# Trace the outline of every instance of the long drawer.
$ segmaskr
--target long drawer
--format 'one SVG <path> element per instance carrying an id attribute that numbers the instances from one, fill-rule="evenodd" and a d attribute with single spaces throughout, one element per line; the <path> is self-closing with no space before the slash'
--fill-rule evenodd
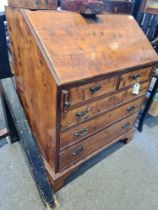
<path id="1" fill-rule="evenodd" d="M 64 149 L 63 148 L 75 143 L 80 140 L 90 135 L 94 132 L 108 126 L 109 125 L 119 120 L 124 117 L 136 112 L 139 111 L 141 103 L 142 103 L 142 98 L 140 98 L 138 99 L 133 101 L 127 104 L 110 111 L 96 117 L 92 119 L 87 122 L 84 122 L 76 126 L 70 128 L 65 131 L 61 132 L 60 139 L 60 149 Z"/>
<path id="2" fill-rule="evenodd" d="M 129 131 L 133 128 L 137 115 L 137 112 L 129 117 L 121 121 L 120 121 L 112 126 L 109 127 L 90 137 L 66 150 L 60 153 L 59 158 L 59 169 L 61 170 L 83 159 L 89 155 L 96 151 L 105 145 L 112 141 L 120 135 L 125 133 Z"/>
<path id="3" fill-rule="evenodd" d="M 152 72 L 152 67 L 150 66 L 151 67 L 146 67 L 146 68 L 133 71 L 132 71 L 128 73 L 123 74 L 121 77 L 120 84 L 119 83 L 119 88 L 122 88 L 133 85 L 135 83 L 138 81 L 140 82 L 150 79 Z"/>
<path id="4" fill-rule="evenodd" d="M 116 93 L 101 99 L 94 102 L 89 103 L 86 105 L 81 106 L 77 108 L 72 109 L 67 112 L 64 113 L 63 111 L 61 114 L 61 129 L 63 129 L 79 123 L 84 121 L 94 116 L 112 108 L 114 108 L 113 107 L 126 102 L 130 100 L 135 99 L 139 96 L 141 96 L 145 94 L 148 86 L 150 82 L 146 82 L 141 84 L 141 87 L 139 95 L 136 95 L 132 94 L 132 88 L 127 89 Z"/>

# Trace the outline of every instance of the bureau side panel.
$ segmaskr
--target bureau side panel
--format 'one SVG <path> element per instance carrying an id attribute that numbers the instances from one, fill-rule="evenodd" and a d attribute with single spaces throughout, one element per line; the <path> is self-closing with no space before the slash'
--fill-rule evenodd
<path id="1" fill-rule="evenodd" d="M 42 155 L 49 165 L 55 172 L 56 168 L 56 161 L 57 157 L 56 150 L 56 126 L 57 98 L 57 87 L 54 79 L 41 53 L 29 28 L 26 23 L 24 18 L 20 10 L 7 7 L 6 9 L 6 13 L 8 24 L 10 38 L 12 51 L 14 70 L 15 68 L 16 87 L 31 127 Z"/>

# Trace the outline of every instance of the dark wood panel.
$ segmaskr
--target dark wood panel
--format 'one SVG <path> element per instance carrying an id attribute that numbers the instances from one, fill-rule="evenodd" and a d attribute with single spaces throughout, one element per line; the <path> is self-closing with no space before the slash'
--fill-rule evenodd
<path id="1" fill-rule="evenodd" d="M 14 7 L 24 8 L 33 9 L 56 9 L 57 7 L 57 0 L 8 0 L 8 5 Z"/>
<path id="2" fill-rule="evenodd" d="M 127 104 L 110 111 L 107 112 L 96 117 L 92 119 L 87 122 L 84 122 L 69 129 L 65 131 L 61 132 L 60 139 L 60 145 L 61 149 L 62 149 L 69 146 L 71 144 L 73 144 L 90 135 L 91 135 L 99 130 L 100 130 L 109 125 L 114 123 L 127 116 L 133 113 L 138 112 L 143 99 L 141 98 L 138 99 Z"/>
<path id="3" fill-rule="evenodd" d="M 61 0 L 61 9 L 75 12 L 83 14 L 89 14 L 87 15 L 94 14 L 98 14 L 103 12 L 104 10 L 104 1 L 102 0 Z"/>
<path id="4" fill-rule="evenodd" d="M 130 14 L 132 13 L 134 3 L 133 1 L 129 2 L 131 1 L 126 1 L 112 0 L 113 1 L 109 0 L 111 1 L 104 1 L 106 2 L 105 5 L 105 12 L 114 13 Z"/>
<path id="5" fill-rule="evenodd" d="M 94 135 L 89 138 L 84 140 L 83 142 L 79 143 L 67 150 L 60 153 L 59 164 L 59 168 L 62 169 L 71 165 L 89 155 L 98 149 L 114 139 L 120 135 L 127 132 L 133 128 L 137 115 L 137 113 L 135 113 L 135 114 L 119 122 L 108 128 Z"/>

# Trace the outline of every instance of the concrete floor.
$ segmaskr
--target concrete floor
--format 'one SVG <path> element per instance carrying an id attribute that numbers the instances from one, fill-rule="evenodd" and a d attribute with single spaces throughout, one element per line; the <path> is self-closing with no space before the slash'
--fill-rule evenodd
<path id="1" fill-rule="evenodd" d="M 67 180 L 67 185 L 57 193 L 57 195 L 60 205 L 56 210 L 158 210 L 158 118 L 149 118 L 144 127 L 143 133 L 136 133 L 132 142 L 127 145 L 121 143 L 117 143 L 106 150 L 85 164 Z M 35 184 L 30 172 L 25 155 L 19 142 L 12 145 L 6 145 L 0 149 L 0 210 L 43 210 L 45 209 L 39 195 Z"/>

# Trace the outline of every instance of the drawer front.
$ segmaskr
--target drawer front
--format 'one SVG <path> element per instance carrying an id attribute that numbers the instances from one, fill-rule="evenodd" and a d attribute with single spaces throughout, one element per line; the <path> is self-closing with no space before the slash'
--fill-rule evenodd
<path id="1" fill-rule="evenodd" d="M 118 77 L 113 77 L 111 78 L 95 82 L 89 83 L 85 85 L 77 86 L 79 87 L 74 87 L 68 90 L 64 90 L 62 91 L 61 108 L 62 110 L 66 110 L 68 105 L 70 108 L 71 106 L 81 102 L 84 101 L 88 100 L 95 97 L 100 96 L 109 92 L 116 90 L 117 80 L 118 82 Z M 65 96 L 66 94 L 66 98 Z"/>
<path id="2" fill-rule="evenodd" d="M 133 2 L 129 2 L 121 1 L 123 2 L 119 1 L 109 1 L 109 2 L 107 1 L 105 5 L 105 11 L 111 13 L 125 13 L 130 14 L 132 11 L 133 6 Z"/>
<path id="3" fill-rule="evenodd" d="M 109 125 L 119 120 L 124 117 L 136 112 L 139 111 L 141 103 L 142 103 L 142 98 L 140 98 L 127 104 L 110 111 L 96 117 L 92 119 L 87 122 L 84 122 L 76 126 L 66 130 L 66 131 L 61 132 L 60 139 L 60 147 L 61 149 L 71 144 L 73 144 L 82 139 L 88 136 L 88 135 L 92 135 L 92 133 L 97 131 L 98 130 L 108 126 Z"/>
<path id="4" fill-rule="evenodd" d="M 142 82 L 146 80 L 150 79 L 152 71 L 152 67 L 148 67 L 146 68 L 130 72 L 122 75 L 121 78 L 119 86 L 119 88 L 123 88 L 127 86 L 130 86 L 136 83 L 137 81 Z"/>
<path id="5" fill-rule="evenodd" d="M 90 137 L 70 148 L 60 153 L 59 158 L 59 166 L 60 170 L 65 168 L 83 159 L 89 155 L 96 151 L 107 144 L 111 141 L 112 141 L 120 135 L 125 133 L 133 128 L 137 115 L 137 113 L 136 113 L 131 116 L 109 127 Z"/>
<path id="6" fill-rule="evenodd" d="M 91 118 L 92 117 L 96 115 L 106 111 L 118 105 L 126 102 L 130 100 L 135 99 L 139 96 L 141 96 L 145 94 L 149 84 L 149 82 L 146 82 L 141 84 L 140 94 L 138 96 L 132 94 L 132 88 L 127 89 L 109 96 L 101 99 L 97 101 L 90 103 L 87 105 L 80 106 L 79 108 L 75 108 L 70 110 L 69 111 L 64 113 L 63 111 L 61 114 L 61 129 L 63 129 L 79 123 Z"/>

